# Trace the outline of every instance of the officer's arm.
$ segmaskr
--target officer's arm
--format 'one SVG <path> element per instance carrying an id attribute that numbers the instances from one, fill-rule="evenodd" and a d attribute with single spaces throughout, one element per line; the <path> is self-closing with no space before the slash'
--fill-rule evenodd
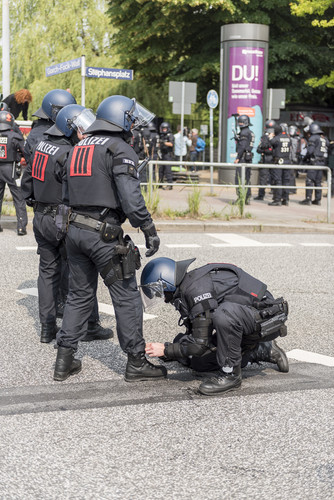
<path id="1" fill-rule="evenodd" d="M 32 200 L 34 200 L 33 180 L 32 177 L 32 167 L 30 163 L 28 163 L 25 169 L 24 169 L 21 181 L 21 190 L 23 197 L 26 201 L 28 205 L 31 205 Z"/>
<path id="2" fill-rule="evenodd" d="M 237 153 L 237 159 L 240 161 L 244 152 L 245 152 L 248 142 L 246 137 L 242 135 L 237 143 L 236 151 Z"/>

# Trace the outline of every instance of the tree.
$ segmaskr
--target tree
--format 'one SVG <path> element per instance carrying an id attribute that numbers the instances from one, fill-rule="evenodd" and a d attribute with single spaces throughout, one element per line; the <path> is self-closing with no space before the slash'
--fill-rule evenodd
<path id="1" fill-rule="evenodd" d="M 289 0 L 237 0 L 233 1 L 219 0 L 109 0 L 108 14 L 115 32 L 111 42 L 118 53 L 121 63 L 133 68 L 138 76 L 151 85 L 160 85 L 167 80 L 176 80 L 197 81 L 199 88 L 199 96 L 204 104 L 207 91 L 211 88 L 218 90 L 220 60 L 220 26 L 231 23 L 257 23 L 270 25 L 269 71 L 268 87 L 287 88 L 287 102 L 308 102 L 314 104 L 325 104 L 330 102 L 334 94 L 323 87 L 313 89 L 304 83 L 308 78 L 322 76 L 333 59 L 333 52 L 329 47 L 330 33 L 328 28 L 317 29 L 308 19 L 291 15 Z"/>
<path id="2" fill-rule="evenodd" d="M 291 4 L 291 12 L 295 15 L 301 17 L 312 17 L 315 15 L 321 17 L 321 19 L 317 18 L 312 20 L 312 25 L 321 28 L 329 28 L 334 26 L 334 15 L 333 0 L 296 0 L 296 3 Z M 333 69 L 329 75 L 325 75 L 320 78 L 311 78 L 306 81 L 306 83 L 313 87 L 327 86 L 329 88 L 334 88 L 334 73 Z M 326 14 L 328 19 L 324 18 Z"/>

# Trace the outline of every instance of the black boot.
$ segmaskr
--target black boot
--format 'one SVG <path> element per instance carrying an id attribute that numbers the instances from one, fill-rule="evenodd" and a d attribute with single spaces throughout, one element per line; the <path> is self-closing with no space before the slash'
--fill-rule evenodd
<path id="1" fill-rule="evenodd" d="M 163 378 L 167 376 L 167 369 L 163 366 L 158 366 L 151 363 L 147 360 L 144 352 L 143 352 L 136 355 L 128 354 L 128 361 L 126 366 L 125 377 L 125 381 L 130 382 L 142 381 Z"/>
<path id="2" fill-rule="evenodd" d="M 63 381 L 67 379 L 71 375 L 80 372 L 82 367 L 80 360 L 74 359 L 74 349 L 60 346 L 58 349 L 55 368 L 54 373 L 54 380 L 59 381 Z"/>
<path id="3" fill-rule="evenodd" d="M 57 327 L 56 323 L 46 323 L 41 325 L 41 333 L 40 342 L 43 343 L 48 343 L 55 339 L 58 331 L 58 327 Z"/>
<path id="4" fill-rule="evenodd" d="M 99 321 L 95 321 L 97 322 L 88 322 L 88 327 L 86 335 L 80 340 L 83 342 L 88 342 L 96 340 L 106 340 L 114 337 L 113 330 L 105 328 L 101 326 Z"/>
<path id="5" fill-rule="evenodd" d="M 286 373 L 289 371 L 289 366 L 288 359 L 284 351 L 277 345 L 275 341 L 267 341 L 269 342 L 260 343 L 257 347 L 252 350 L 245 353 L 243 357 L 243 364 L 244 362 L 244 357 L 251 363 L 257 362 L 257 363 L 261 361 L 270 363 L 277 364 L 279 371 Z"/>
<path id="6" fill-rule="evenodd" d="M 232 373 L 226 373 L 222 372 L 218 377 L 214 377 L 207 380 L 202 383 L 199 387 L 199 392 L 205 395 L 214 395 L 216 394 L 230 391 L 240 387 L 242 379 L 241 370 L 241 366 L 239 365 L 234 367 Z"/>

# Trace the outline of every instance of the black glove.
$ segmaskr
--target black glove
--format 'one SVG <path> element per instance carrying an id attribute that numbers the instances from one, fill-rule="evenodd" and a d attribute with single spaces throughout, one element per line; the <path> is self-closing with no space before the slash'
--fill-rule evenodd
<path id="1" fill-rule="evenodd" d="M 154 223 L 151 221 L 142 226 L 140 229 L 142 230 L 145 236 L 146 248 L 148 249 L 146 253 L 145 252 L 146 257 L 149 257 L 153 255 L 158 251 L 160 244 L 160 240 L 157 234 L 157 232 Z"/>
<path id="2" fill-rule="evenodd" d="M 25 200 L 27 206 L 30 207 L 34 207 L 35 201 L 34 199 L 30 198 L 29 198 Z"/>

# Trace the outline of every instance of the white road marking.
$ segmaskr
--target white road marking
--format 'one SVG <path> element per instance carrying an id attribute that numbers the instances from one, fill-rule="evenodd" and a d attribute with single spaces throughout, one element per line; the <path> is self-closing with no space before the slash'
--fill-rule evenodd
<path id="1" fill-rule="evenodd" d="M 195 244 L 166 244 L 164 245 L 168 248 L 201 248 L 201 245 Z"/>
<path id="2" fill-rule="evenodd" d="M 113 306 L 111 304 L 107 304 L 99 302 L 98 304 L 99 308 L 99 312 L 102 312 L 109 315 L 114 316 L 115 314 Z M 16 291 L 22 294 L 38 297 L 38 289 L 36 288 L 28 288 L 26 289 L 19 289 Z M 143 318 L 144 320 L 148 320 L 153 319 L 157 316 L 145 313 L 144 312 Z"/>
<path id="3" fill-rule="evenodd" d="M 334 246 L 333 244 L 325 243 L 300 243 L 300 245 L 308 247 L 330 247 Z"/>
<path id="4" fill-rule="evenodd" d="M 18 246 L 17 245 L 16 250 L 23 251 L 28 251 L 32 250 L 37 251 L 38 246 Z"/>
<path id="5" fill-rule="evenodd" d="M 290 247 L 294 245 L 286 243 L 264 243 L 233 233 L 220 233 L 214 234 L 210 233 L 207 235 L 225 242 L 221 244 L 219 243 L 210 243 L 210 246 L 217 247 L 277 247 Z"/>
<path id="6" fill-rule="evenodd" d="M 286 353 L 288 358 L 309 363 L 319 364 L 327 366 L 334 367 L 334 357 L 327 356 L 311 352 L 298 349 L 294 349 Z"/>

